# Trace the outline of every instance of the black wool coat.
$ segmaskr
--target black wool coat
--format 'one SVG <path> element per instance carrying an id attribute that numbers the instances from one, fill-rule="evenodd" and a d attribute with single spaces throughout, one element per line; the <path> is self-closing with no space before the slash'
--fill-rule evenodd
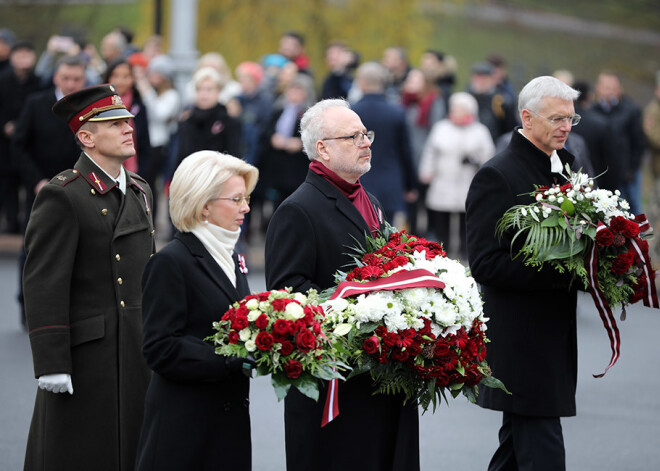
<path id="1" fill-rule="evenodd" d="M 339 384 L 339 416 L 324 427 L 320 427 L 326 392 L 325 386 L 321 391 L 319 401 L 315 402 L 292 389 L 285 399 L 285 433 L 287 470 L 378 471 L 419 471 L 419 444 L 418 415 L 416 405 L 403 406 L 403 396 L 374 395 L 369 375 L 365 374 Z M 369 228 L 357 209 L 338 189 L 323 177 L 310 170 L 304 183 L 278 207 L 268 226 L 265 250 L 266 283 L 269 290 L 292 287 L 294 291 L 305 292 L 311 288 L 322 290 L 334 286 L 333 274 L 339 269 L 345 269 L 352 259 L 346 255 L 348 248 L 356 245 L 356 240 L 363 241 Z M 374 206 L 382 211 L 379 201 L 369 195 Z"/>
<path id="2" fill-rule="evenodd" d="M 200 241 L 191 233 L 177 233 L 173 240 L 150 260 L 144 272 L 143 285 L 144 336 L 143 351 L 149 367 L 154 371 L 145 402 L 145 414 L 138 452 L 137 470 L 177 470 L 251 470 L 251 453 L 249 403 L 249 379 L 240 371 L 230 371 L 225 364 L 225 357 L 216 354 L 213 344 L 202 340 L 214 333 L 212 323 L 219 320 L 230 305 L 249 294 L 247 279 L 239 270 L 236 259 L 236 288 Z"/>
<path id="3" fill-rule="evenodd" d="M 525 266 L 520 257 L 512 261 L 511 242 L 512 234 L 505 234 L 500 241 L 495 234 L 496 224 L 506 210 L 515 205 L 533 203 L 533 198 L 526 195 L 535 190 L 534 185 L 548 185 L 566 182 L 562 175 L 551 173 L 550 157 L 537 148 L 516 130 L 508 147 L 481 167 L 471 183 L 466 202 L 466 216 L 468 256 L 472 275 L 481 286 L 490 342 L 487 346 L 487 359 L 495 377 L 502 380 L 512 394 L 507 396 L 502 390 L 480 387 L 478 401 L 482 407 L 529 416 L 572 416 L 576 414 L 575 397 L 577 375 L 576 289 L 570 286 L 570 276 L 560 274 L 553 268 L 539 269 Z M 558 154 L 563 164 L 573 164 L 574 157 L 561 149 Z"/>
<path id="4" fill-rule="evenodd" d="M 81 155 L 73 170 L 61 172 L 40 190 L 36 198 L 26 231 L 25 242 L 27 256 L 24 269 L 24 297 L 35 376 L 60 373 L 71 374 L 74 395 L 38 390 L 26 451 L 25 470 L 89 469 L 114 471 L 132 470 L 142 421 L 144 399 L 150 374 L 141 352 L 141 278 L 143 270 L 154 249 L 154 231 L 151 215 L 152 193 L 145 181 L 128 171 L 126 195 L 122 196 L 115 183 L 85 155 Z"/>

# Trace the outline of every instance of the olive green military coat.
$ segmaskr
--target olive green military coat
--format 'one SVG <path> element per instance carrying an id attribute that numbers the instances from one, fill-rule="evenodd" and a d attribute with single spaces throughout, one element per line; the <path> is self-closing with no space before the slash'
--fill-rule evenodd
<path id="1" fill-rule="evenodd" d="M 151 376 L 141 353 L 141 276 L 146 263 L 154 250 L 154 229 L 151 215 L 152 193 L 145 181 L 137 175 L 127 171 L 127 192 L 123 196 L 115 183 L 83 153 L 73 168 L 58 174 L 37 195 L 26 231 L 25 244 L 27 256 L 24 271 L 24 295 L 35 376 L 58 373 L 71 373 L 74 394 L 38 391 L 27 445 L 25 470 L 132 470 L 142 421 L 144 397 Z"/>

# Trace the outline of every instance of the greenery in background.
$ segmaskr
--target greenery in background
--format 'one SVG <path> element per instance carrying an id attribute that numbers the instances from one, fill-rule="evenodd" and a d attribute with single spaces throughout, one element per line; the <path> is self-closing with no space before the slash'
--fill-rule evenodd
<path id="1" fill-rule="evenodd" d="M 198 48 L 200 52 L 220 51 L 232 68 L 243 60 L 258 60 L 265 54 L 276 52 L 281 33 L 288 30 L 299 30 L 307 39 L 306 47 L 318 84 L 327 71 L 324 62 L 325 45 L 333 39 L 344 39 L 360 53 L 362 61 L 380 60 L 384 47 L 398 45 L 408 49 L 413 66 L 418 65 L 421 54 L 427 48 L 437 49 L 453 55 L 458 61 L 458 89 L 464 88 L 472 64 L 492 52 L 500 52 L 509 62 L 509 73 L 517 89 L 533 76 L 550 73 L 559 68 L 571 70 L 578 77 L 592 82 L 603 67 L 620 71 L 626 91 L 641 105 L 650 98 L 654 71 L 660 68 L 660 46 L 531 28 L 515 24 L 479 21 L 454 13 L 466 5 L 496 5 L 514 8 L 531 8 L 537 11 L 568 15 L 625 26 L 660 31 L 660 2 L 656 0 L 609 0 L 591 1 L 557 0 L 551 3 L 528 0 L 487 1 L 437 0 L 198 0 L 199 10 Z M 98 46 L 103 35 L 119 24 L 135 31 L 138 46 L 154 31 L 154 0 L 128 2 L 94 5 L 32 5 L 3 3 L 0 7 L 0 26 L 10 27 L 22 38 L 33 40 L 40 50 L 50 35 L 80 33 Z M 163 0 L 165 35 L 169 30 L 169 0 Z"/>

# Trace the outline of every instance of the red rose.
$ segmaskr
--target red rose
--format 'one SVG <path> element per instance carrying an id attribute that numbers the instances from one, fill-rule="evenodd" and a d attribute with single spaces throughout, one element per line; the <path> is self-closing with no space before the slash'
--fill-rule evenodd
<path id="1" fill-rule="evenodd" d="M 628 222 L 628 220 L 621 216 L 615 216 L 610 222 L 610 228 L 615 232 L 619 233 L 623 233 L 625 230 L 627 226 Z"/>
<path id="2" fill-rule="evenodd" d="M 283 334 L 273 333 L 272 335 L 275 343 L 283 343 L 283 342 L 288 340 L 289 338 L 289 334 Z"/>
<path id="3" fill-rule="evenodd" d="M 377 352 L 379 348 L 380 342 L 378 337 L 376 336 L 371 336 L 364 340 L 363 345 L 363 349 L 366 353 L 371 354 L 373 354 Z"/>
<path id="4" fill-rule="evenodd" d="M 639 228 L 639 224 L 633 221 L 627 219 L 626 223 L 626 227 L 623 232 L 623 233 L 626 237 L 633 238 L 638 236 L 640 231 Z"/>
<path id="5" fill-rule="evenodd" d="M 307 329 L 303 329 L 295 336 L 295 342 L 298 350 L 305 354 L 315 348 L 316 344 L 316 338 L 312 332 Z"/>
<path id="6" fill-rule="evenodd" d="M 624 274 L 629 270 L 632 265 L 633 261 L 633 255 L 628 252 L 619 254 L 613 261 L 611 271 L 616 274 Z"/>
<path id="7" fill-rule="evenodd" d="M 596 233 L 595 240 L 598 246 L 603 247 L 609 247 L 612 243 L 614 238 L 614 234 L 608 229 L 601 229 Z"/>
<path id="8" fill-rule="evenodd" d="M 279 298 L 280 299 L 274 299 L 271 303 L 271 305 L 274 311 L 284 312 L 286 308 L 286 306 L 292 300 Z"/>
<path id="9" fill-rule="evenodd" d="M 321 324 L 318 322 L 313 322 L 311 325 L 312 330 L 315 335 L 320 335 L 322 330 L 321 328 Z"/>
<path id="10" fill-rule="evenodd" d="M 225 312 L 221 319 L 223 321 L 231 321 L 235 313 L 235 310 L 236 309 L 232 308 Z"/>
<path id="11" fill-rule="evenodd" d="M 232 328 L 238 331 L 245 329 L 248 325 L 248 320 L 246 315 L 240 315 L 237 313 L 234 317 L 233 321 L 232 322 Z"/>
<path id="12" fill-rule="evenodd" d="M 255 343 L 258 349 L 264 351 L 268 351 L 272 349 L 274 342 L 273 336 L 271 334 L 262 331 L 257 334 L 255 341 Z"/>
<path id="13" fill-rule="evenodd" d="M 273 332 L 279 335 L 287 335 L 291 332 L 291 328 L 290 321 L 288 321 L 284 319 L 278 319 L 274 322 L 273 327 Z"/>
<path id="14" fill-rule="evenodd" d="M 239 335 L 236 330 L 230 330 L 228 334 L 228 340 L 230 344 L 236 344 L 240 340 Z"/>
<path id="15" fill-rule="evenodd" d="M 269 322 L 268 317 L 266 314 L 262 314 L 255 320 L 255 324 L 258 329 L 263 330 L 267 328 Z"/>
<path id="16" fill-rule="evenodd" d="M 291 354 L 293 352 L 294 348 L 293 344 L 290 341 L 286 340 L 288 341 L 283 341 L 281 344 L 281 349 L 280 351 L 283 356 L 287 356 Z"/>
<path id="17" fill-rule="evenodd" d="M 283 367 L 286 375 L 288 378 L 295 379 L 301 375 L 302 371 L 302 365 L 299 361 L 295 360 L 289 360 Z"/>
<path id="18" fill-rule="evenodd" d="M 446 341 L 442 340 L 438 340 L 435 345 L 434 352 L 435 356 L 441 357 L 444 356 L 448 355 L 450 351 L 450 347 L 448 343 Z"/>

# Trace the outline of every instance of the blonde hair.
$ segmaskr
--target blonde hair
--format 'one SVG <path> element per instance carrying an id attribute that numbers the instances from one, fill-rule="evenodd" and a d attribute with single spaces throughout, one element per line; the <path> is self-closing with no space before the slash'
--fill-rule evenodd
<path id="1" fill-rule="evenodd" d="M 175 227 L 182 232 L 188 232 L 202 221 L 202 211 L 205 204 L 220 194 L 225 182 L 233 176 L 241 176 L 245 181 L 247 193 L 251 193 L 257 183 L 258 171 L 255 167 L 236 157 L 218 152 L 207 150 L 202 150 L 191 154 L 183 160 L 174 173 L 170 186 L 169 207 L 171 220 Z"/>

